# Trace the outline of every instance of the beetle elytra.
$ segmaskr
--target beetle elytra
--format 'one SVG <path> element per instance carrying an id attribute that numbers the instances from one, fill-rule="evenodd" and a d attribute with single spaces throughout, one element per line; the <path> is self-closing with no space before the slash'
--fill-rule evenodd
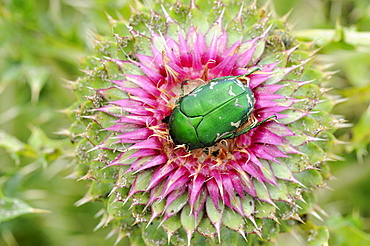
<path id="1" fill-rule="evenodd" d="M 241 127 L 249 120 L 255 118 L 252 114 L 254 110 L 255 100 L 253 92 L 249 87 L 249 78 L 246 77 L 258 69 L 244 75 L 221 77 L 213 79 L 206 84 L 199 86 L 187 95 L 180 98 L 177 103 L 170 116 L 168 122 L 170 135 L 176 145 L 186 144 L 189 150 L 211 146 L 223 139 L 231 139 L 244 134 L 275 116 L 269 117 L 260 122 L 253 120 L 251 124 L 245 127 Z"/>

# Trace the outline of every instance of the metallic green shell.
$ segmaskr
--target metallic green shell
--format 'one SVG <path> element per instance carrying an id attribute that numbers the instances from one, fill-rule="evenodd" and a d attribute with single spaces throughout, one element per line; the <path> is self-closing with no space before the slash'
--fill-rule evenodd
<path id="1" fill-rule="evenodd" d="M 239 76 L 229 76 L 227 77 L 222 77 L 211 80 L 208 84 L 202 85 L 196 88 L 189 94 L 181 98 L 171 114 L 169 120 L 169 124 L 170 134 L 173 140 L 177 145 L 186 144 L 190 150 L 198 148 L 207 147 L 211 146 L 222 139 L 233 138 L 239 127 L 248 120 L 254 109 L 255 100 L 253 93 L 250 88 L 238 79 Z"/>

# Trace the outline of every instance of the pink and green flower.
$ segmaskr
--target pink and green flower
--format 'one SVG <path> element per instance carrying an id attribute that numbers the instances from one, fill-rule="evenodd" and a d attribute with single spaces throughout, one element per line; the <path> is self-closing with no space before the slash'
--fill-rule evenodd
<path id="1" fill-rule="evenodd" d="M 114 31 L 114 40 L 98 37 L 96 41 L 97 57 L 86 59 L 85 76 L 72 84 L 79 100 L 72 109 L 77 121 L 71 128 L 71 137 L 76 145 L 76 154 L 80 162 L 78 174 L 91 181 L 90 191 L 78 204 L 100 199 L 105 204 L 101 226 L 111 223 L 121 239 L 148 245 L 164 245 L 168 242 L 177 245 L 205 242 L 224 243 L 239 237 L 249 240 L 270 241 L 293 225 L 304 222 L 317 213 L 312 191 L 319 187 L 325 187 L 325 180 L 330 177 L 326 162 L 336 157 L 328 151 L 338 143 L 333 134 L 334 130 L 342 126 L 340 118 L 330 114 L 331 109 L 339 100 L 327 94 L 323 86 L 330 73 L 323 71 L 312 59 L 315 52 L 313 44 L 298 41 L 288 32 L 282 19 L 273 20 L 265 8 L 257 8 L 255 2 L 249 5 L 242 2 L 230 5 L 217 0 L 212 6 L 203 1 L 191 1 L 188 6 L 177 1 L 173 4 L 155 4 L 150 8 L 139 6 L 141 10 L 134 10 L 131 20 L 110 20 Z M 175 145 L 169 133 L 168 118 L 180 97 L 215 78 L 247 74 L 257 68 L 260 70 L 248 75 L 248 84 L 255 97 L 253 117 L 259 121 L 275 115 L 276 119 L 267 121 L 244 134 L 232 139 L 223 140 L 210 147 L 188 150 L 187 145 Z"/>

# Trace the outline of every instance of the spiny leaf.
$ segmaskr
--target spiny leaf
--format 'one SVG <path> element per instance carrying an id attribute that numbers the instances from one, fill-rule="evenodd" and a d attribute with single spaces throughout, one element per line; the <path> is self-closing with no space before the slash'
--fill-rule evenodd
<path id="1" fill-rule="evenodd" d="M 14 198 L 5 197 L 0 190 L 0 222 L 3 222 L 17 217 L 25 214 L 36 213 L 49 213 L 51 212 L 47 210 L 37 209 L 32 207 L 28 204 L 20 199 Z"/>

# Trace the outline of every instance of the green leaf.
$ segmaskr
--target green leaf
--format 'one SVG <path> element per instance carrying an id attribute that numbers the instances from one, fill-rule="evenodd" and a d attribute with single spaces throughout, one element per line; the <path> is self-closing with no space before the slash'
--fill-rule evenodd
<path id="1" fill-rule="evenodd" d="M 25 214 L 36 213 L 51 213 L 48 210 L 36 209 L 32 207 L 25 202 L 19 199 L 15 198 L 9 198 L 4 196 L 0 189 L 0 222 L 10 220 L 17 217 Z"/>

